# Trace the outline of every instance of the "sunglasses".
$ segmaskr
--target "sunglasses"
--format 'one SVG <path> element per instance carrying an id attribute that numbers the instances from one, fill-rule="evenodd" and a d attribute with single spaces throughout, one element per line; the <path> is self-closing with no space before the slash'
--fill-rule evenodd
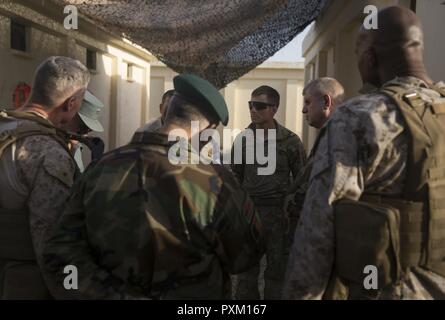
<path id="1" fill-rule="evenodd" d="M 249 106 L 249 109 L 255 108 L 257 110 L 263 110 L 267 108 L 268 107 L 274 106 L 274 105 L 269 103 L 263 102 L 254 101 L 250 101 L 248 102 Z"/>

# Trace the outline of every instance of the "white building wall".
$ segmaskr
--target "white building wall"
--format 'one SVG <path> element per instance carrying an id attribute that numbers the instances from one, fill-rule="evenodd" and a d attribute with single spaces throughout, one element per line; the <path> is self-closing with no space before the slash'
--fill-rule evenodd
<path id="1" fill-rule="evenodd" d="M 65 30 L 57 16 L 58 12 L 53 12 L 55 8 L 44 3 L 37 9 L 33 6 L 28 7 L 23 0 L 16 3 L 0 3 L 0 106 L 4 108 L 12 108 L 12 94 L 16 86 L 22 81 L 32 86 L 33 75 L 37 66 L 46 58 L 53 55 L 64 55 L 73 57 L 86 64 L 86 48 L 97 52 L 97 65 L 96 70 L 91 70 L 91 81 L 88 89 L 100 99 L 105 105 L 100 118 L 106 131 L 97 135 L 104 139 L 107 150 L 123 145 L 128 143 L 134 131 L 149 119 L 150 87 L 150 62 L 155 59 L 146 51 L 130 44 L 123 39 L 108 34 L 85 21 L 79 21 L 79 31 Z M 10 28 L 11 18 L 28 26 L 29 34 L 29 52 L 21 52 L 10 49 Z M 133 79 L 127 79 L 127 67 L 130 63 L 133 67 Z"/>

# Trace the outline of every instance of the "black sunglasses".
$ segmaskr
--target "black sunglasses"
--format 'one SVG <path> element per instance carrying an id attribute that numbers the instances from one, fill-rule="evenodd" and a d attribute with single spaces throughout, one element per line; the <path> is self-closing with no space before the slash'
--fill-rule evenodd
<path id="1" fill-rule="evenodd" d="M 263 110 L 269 107 L 274 105 L 269 103 L 263 102 L 254 101 L 250 101 L 248 102 L 249 106 L 249 109 L 255 108 L 257 110 Z"/>

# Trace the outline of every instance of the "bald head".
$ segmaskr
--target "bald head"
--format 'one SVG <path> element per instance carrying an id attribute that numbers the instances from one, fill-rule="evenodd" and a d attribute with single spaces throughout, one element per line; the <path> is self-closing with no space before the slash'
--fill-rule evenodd
<path id="1" fill-rule="evenodd" d="M 378 87 L 397 76 L 414 76 L 430 82 L 424 67 L 423 58 L 423 33 L 421 23 L 415 13 L 405 7 L 399 6 L 392 6 L 379 11 L 378 16 L 378 29 L 367 30 L 362 26 L 358 36 L 356 52 L 359 59 L 359 68 L 364 82 L 369 82 Z"/>
<path id="2" fill-rule="evenodd" d="M 309 125 L 319 129 L 325 124 L 336 107 L 342 103 L 344 99 L 344 88 L 336 79 L 325 77 L 314 80 L 307 84 L 303 91 L 304 103 L 302 112 L 305 114 Z"/>

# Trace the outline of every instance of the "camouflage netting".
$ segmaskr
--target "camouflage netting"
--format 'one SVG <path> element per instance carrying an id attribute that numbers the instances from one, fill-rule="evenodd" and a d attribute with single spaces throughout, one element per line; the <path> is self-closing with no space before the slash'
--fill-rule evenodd
<path id="1" fill-rule="evenodd" d="M 202 76 L 221 88 L 240 77 L 266 60 L 289 42 L 311 22 L 317 17 L 327 0 L 93 0 L 89 1 L 75 0 L 52 0 L 64 4 L 75 4 L 80 12 L 112 32 L 120 34 L 147 49 L 161 61 L 177 72 L 192 72 Z"/>

